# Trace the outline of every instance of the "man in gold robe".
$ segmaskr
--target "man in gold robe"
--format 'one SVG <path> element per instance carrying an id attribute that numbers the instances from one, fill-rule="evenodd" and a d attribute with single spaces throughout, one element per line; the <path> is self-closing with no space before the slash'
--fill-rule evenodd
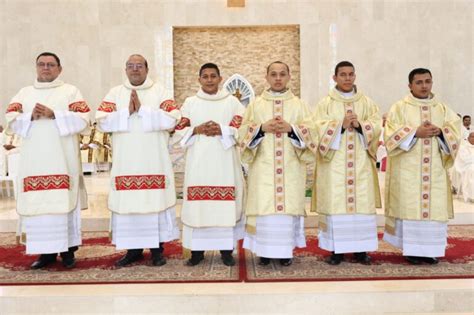
<path id="1" fill-rule="evenodd" d="M 385 203 L 386 226 L 384 240 L 401 249 L 407 261 L 412 264 L 438 264 L 438 257 L 444 256 L 447 243 L 447 221 L 453 217 L 453 204 L 447 170 L 452 166 L 459 147 L 461 122 L 459 117 L 446 105 L 435 98 L 431 91 L 433 82 L 431 73 L 428 69 L 418 68 L 411 71 L 409 75 L 409 84 L 410 94 L 393 105 L 389 112 L 385 129 L 385 141 L 389 157 L 386 176 Z"/>
<path id="2" fill-rule="evenodd" d="M 280 259 L 280 264 L 287 267 L 292 263 L 293 251 L 294 247 L 305 247 L 304 223 L 305 205 L 306 163 L 314 162 L 314 156 L 311 151 L 317 148 L 310 135 L 312 127 L 311 115 L 307 106 L 287 88 L 290 77 L 289 67 L 285 63 L 277 61 L 268 65 L 266 78 L 271 87 L 249 105 L 244 115 L 242 126 L 239 130 L 239 140 L 242 152 L 242 162 L 249 164 L 248 179 L 248 194 L 245 207 L 247 222 L 246 234 L 244 238 L 244 247 L 259 256 L 261 265 L 268 265 L 271 258 Z"/>
<path id="3" fill-rule="evenodd" d="M 378 246 L 376 218 L 376 207 L 380 207 L 380 197 L 376 166 L 376 156 L 379 138 L 382 124 L 378 107 L 373 101 L 358 90 L 354 84 L 356 76 L 353 64 L 347 61 L 342 61 L 336 65 L 333 78 L 337 86 L 324 98 L 318 104 L 313 117 L 321 140 L 318 149 L 313 193 L 312 208 L 317 211 L 319 220 L 319 247 L 332 252 L 327 262 L 332 265 L 337 265 L 344 261 L 344 253 L 354 253 L 355 261 L 365 264 L 370 264 L 371 259 L 367 252 L 376 250 Z"/>

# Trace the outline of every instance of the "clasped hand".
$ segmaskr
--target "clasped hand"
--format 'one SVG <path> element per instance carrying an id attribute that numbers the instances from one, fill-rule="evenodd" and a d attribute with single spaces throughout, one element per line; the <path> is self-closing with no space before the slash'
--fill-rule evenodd
<path id="1" fill-rule="evenodd" d="M 262 125 L 262 131 L 270 133 L 287 133 L 292 131 L 292 128 L 290 124 L 281 118 L 274 118 L 269 120 Z"/>
<path id="2" fill-rule="evenodd" d="M 417 128 L 415 135 L 418 138 L 427 138 L 431 137 L 438 136 L 441 134 L 441 129 L 429 121 L 425 121 L 424 123 Z"/>
<path id="3" fill-rule="evenodd" d="M 48 107 L 37 102 L 32 112 L 31 119 L 32 121 L 41 119 L 42 118 L 51 119 L 55 119 L 54 111 L 52 110 Z"/>
<path id="4" fill-rule="evenodd" d="M 351 127 L 355 128 L 359 128 L 360 124 L 359 124 L 357 115 L 354 113 L 347 113 L 344 118 L 342 125 L 343 129 L 347 129 Z"/>
<path id="5" fill-rule="evenodd" d="M 213 136 L 222 135 L 222 132 L 219 124 L 211 120 L 194 127 L 193 134 L 193 135 L 197 135 L 201 134 L 203 135 L 212 137 Z"/>
<path id="6" fill-rule="evenodd" d="M 138 112 L 141 106 L 141 103 L 138 97 L 136 90 L 132 90 L 130 98 L 129 107 L 129 111 L 130 115 L 131 115 L 136 112 Z"/>

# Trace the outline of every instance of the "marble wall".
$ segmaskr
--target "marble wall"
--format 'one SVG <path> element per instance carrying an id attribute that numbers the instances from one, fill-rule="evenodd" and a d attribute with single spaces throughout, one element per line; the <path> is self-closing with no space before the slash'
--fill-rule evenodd
<path id="1" fill-rule="evenodd" d="M 95 109 L 108 89 L 124 80 L 124 62 L 131 53 L 140 53 L 147 57 L 151 67 L 150 76 L 158 79 L 167 87 L 173 89 L 173 27 L 284 25 L 300 25 L 300 68 L 301 96 L 312 106 L 327 93 L 332 84 L 331 76 L 336 62 L 345 59 L 353 61 L 356 66 L 358 86 L 376 101 L 385 112 L 393 102 L 407 94 L 407 74 L 414 67 L 430 67 L 434 76 L 434 91 L 458 112 L 474 114 L 474 88 L 474 23 L 473 18 L 474 0 L 331 0 L 247 0 L 245 8 L 228 8 L 225 0 L 10 0 L 0 0 L 0 111 L 4 112 L 11 97 L 22 87 L 32 83 L 35 75 L 34 59 L 41 51 L 53 51 L 60 55 L 64 68 L 62 76 L 64 80 L 78 86 L 91 106 Z"/>

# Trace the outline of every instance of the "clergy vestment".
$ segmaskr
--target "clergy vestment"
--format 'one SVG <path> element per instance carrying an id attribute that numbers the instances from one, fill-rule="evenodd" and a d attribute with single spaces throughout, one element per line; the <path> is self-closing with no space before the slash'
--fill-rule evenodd
<path id="1" fill-rule="evenodd" d="M 474 201 L 474 144 L 471 144 L 468 140 L 463 140 L 460 147 L 458 154 L 455 160 L 454 166 L 454 170 L 459 174 L 460 178 L 459 189 L 458 193 L 462 194 L 465 202 Z"/>
<path id="2" fill-rule="evenodd" d="M 179 232 L 176 222 L 175 211 L 176 197 L 172 164 L 168 149 L 169 131 L 173 129 L 180 118 L 180 114 L 170 97 L 170 93 L 150 79 L 146 79 L 142 85 L 133 87 L 127 79 L 123 85 L 112 88 L 106 96 L 96 112 L 98 127 L 101 131 L 112 133 L 112 147 L 114 151 L 108 206 L 112 213 L 112 241 L 118 249 L 158 248 L 160 243 L 173 240 L 179 238 Z M 139 111 L 129 115 L 129 104 L 132 90 L 136 90 L 141 106 Z"/>
<path id="3" fill-rule="evenodd" d="M 380 193 L 376 168 L 376 156 L 382 123 L 377 105 L 369 98 L 360 92 L 342 93 L 334 87 L 329 94 L 318 103 L 313 117 L 320 140 L 317 154 L 314 185 L 312 199 L 312 209 L 318 213 L 319 233 L 319 247 L 337 254 L 375 251 L 378 246 L 376 218 L 376 207 L 381 207 Z M 355 113 L 360 125 L 358 129 L 351 127 L 344 130 L 342 124 L 346 113 Z"/>
<path id="4" fill-rule="evenodd" d="M 94 151 L 97 147 L 97 145 L 93 143 L 93 138 L 97 128 L 93 127 L 89 134 L 81 135 L 80 139 L 81 155 L 82 169 L 84 173 L 95 173 L 97 169 L 96 168 L 96 162 L 94 158 Z M 87 148 L 83 148 L 83 146 L 87 146 Z"/>
<path id="5" fill-rule="evenodd" d="M 233 250 L 238 240 L 243 238 L 243 222 L 242 213 L 243 191 L 244 187 L 242 170 L 239 154 L 236 146 L 238 135 L 237 130 L 240 126 L 245 108 L 235 97 L 223 90 L 214 95 L 207 94 L 202 89 L 197 94 L 186 99 L 181 109 L 182 118 L 176 129 L 176 133 L 182 138 L 180 143 L 182 147 L 186 149 L 186 165 L 183 192 L 183 203 L 181 217 L 183 224 L 183 247 L 193 251 L 210 250 Z M 211 120 L 219 124 L 223 135 L 211 137 L 201 134 L 193 135 L 193 128 Z"/>
<path id="6" fill-rule="evenodd" d="M 35 82 L 34 85 L 23 88 L 12 100 L 7 109 L 7 133 L 15 133 L 22 137 L 17 186 L 17 211 L 20 216 L 19 230 L 22 241 L 26 243 L 26 254 L 52 254 L 66 251 L 70 248 L 81 244 L 81 233 L 80 210 L 87 207 L 87 197 L 82 177 L 79 148 L 79 133 L 88 127 L 90 110 L 77 88 L 58 79 L 51 82 Z M 55 119 L 30 120 L 36 103 L 43 104 L 53 110 Z"/>
<path id="7" fill-rule="evenodd" d="M 460 118 L 448 107 L 439 101 L 432 95 L 427 99 L 418 99 L 410 94 L 392 106 L 389 112 L 385 129 L 385 141 L 389 157 L 386 175 L 385 192 L 385 210 L 386 222 L 384 240 L 403 250 L 403 256 L 432 257 L 439 257 L 444 256 L 447 239 L 447 221 L 453 217 L 453 204 L 447 169 L 452 166 L 459 147 L 460 133 Z M 428 121 L 442 129 L 442 137 L 420 138 L 415 137 L 416 130 L 424 121 Z"/>
<path id="8" fill-rule="evenodd" d="M 461 127 L 462 134 L 462 138 L 463 140 L 467 140 L 468 136 L 469 136 L 470 132 L 472 132 L 471 126 L 467 127 L 463 125 Z"/>
<path id="9" fill-rule="evenodd" d="M 313 140 L 311 114 L 307 106 L 289 90 L 283 93 L 265 91 L 250 104 L 245 112 L 242 125 L 239 131 L 239 142 L 241 147 L 242 161 L 249 165 L 245 211 L 247 220 L 246 233 L 244 240 L 244 248 L 249 249 L 259 257 L 285 259 L 293 257 L 293 248 L 306 246 L 304 231 L 306 169 L 306 164 L 314 161 L 314 152 L 316 145 Z M 266 133 L 262 136 L 261 125 L 273 118 L 283 119 L 292 125 L 292 133 Z"/>
<path id="10" fill-rule="evenodd" d="M 98 171 L 109 171 L 110 169 L 112 152 L 111 149 L 111 135 L 108 133 L 104 133 L 96 129 L 92 141 L 97 147 L 94 150 L 94 158 L 97 164 Z"/>
<path id="11" fill-rule="evenodd" d="M 5 130 L 0 133 L 0 176 L 6 176 L 9 172 L 8 160 L 10 155 L 19 154 L 19 148 L 21 144 L 21 139 L 18 135 L 14 134 L 10 135 L 6 135 Z M 15 148 L 8 150 L 4 149 L 4 145 L 13 145 Z"/>

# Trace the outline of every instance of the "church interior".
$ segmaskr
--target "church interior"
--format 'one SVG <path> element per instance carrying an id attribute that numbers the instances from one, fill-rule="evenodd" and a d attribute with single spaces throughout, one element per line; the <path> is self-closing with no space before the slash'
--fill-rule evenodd
<path id="1" fill-rule="evenodd" d="M 95 111 L 110 88 L 122 83 L 125 78 L 125 62 L 130 54 L 140 54 L 147 59 L 151 78 L 173 92 L 175 101 L 180 104 L 199 89 L 198 75 L 200 65 L 212 61 L 220 66 L 224 86 L 246 105 L 268 87 L 265 81 L 266 65 L 279 59 L 289 65 L 291 76 L 290 87 L 312 110 L 334 85 L 333 76 L 334 67 L 340 60 L 349 60 L 355 65 L 357 87 L 378 103 L 382 115 L 390 106 L 409 92 L 407 77 L 410 70 L 417 67 L 429 68 L 433 74 L 433 92 L 461 116 L 474 114 L 474 2 L 470 0 L 443 1 L 433 0 L 82 0 L 0 0 L 0 112 L 5 113 L 11 98 L 22 87 L 33 84 L 36 55 L 44 51 L 54 52 L 62 59 L 62 80 L 78 86 L 91 110 Z M 253 269 L 252 256 L 241 252 L 238 259 L 248 261 L 232 269 L 211 262 L 193 273 L 177 259 L 173 261 L 181 278 L 173 278 L 173 269 L 149 282 L 146 277 L 161 270 L 139 265 L 140 277 L 128 278 L 127 270 L 96 270 L 95 279 L 80 281 L 81 277 L 91 277 L 85 273 L 68 280 L 63 271 L 29 271 L 16 282 L 9 276 L 22 271 L 7 264 L 0 264 L 0 314 L 472 314 L 474 309 L 474 243 L 468 243 L 474 229 L 474 200 L 462 197 L 453 186 L 454 218 L 447 223 L 451 232 L 471 248 L 462 248 L 466 261 L 458 265 L 412 266 L 397 277 L 384 269 L 359 269 L 350 277 L 326 266 L 325 275 L 318 278 L 316 270 L 291 273 L 300 266 L 296 262 L 285 271 L 279 266 L 267 269 Z M 83 232 L 95 239 L 107 239 L 110 226 L 110 213 L 107 204 L 113 148 L 107 134 L 98 133 L 82 138 L 84 178 L 88 196 L 88 208 L 81 212 Z M 6 255 L 1 243 L 14 238 L 18 223 L 14 185 L 16 160 L 13 156 L 8 162 L 8 171 L 0 177 L 0 255 Z M 185 159 L 178 143 L 171 138 L 169 148 L 174 168 L 178 198 L 181 194 Z M 308 176 L 305 227 L 307 235 L 315 235 L 319 217 L 311 211 L 311 176 Z M 104 262 L 114 254 L 114 247 L 99 244 L 85 254 Z M 381 234 L 384 226 L 384 207 L 377 209 L 377 225 Z M 380 189 L 383 196 L 385 173 L 379 170 Z M 182 201 L 178 199 L 177 216 L 179 220 Z M 4 127 L 7 121 L 2 113 L 0 123 Z M 209 274 L 217 274 L 217 280 L 207 279 Z M 104 250 L 100 255 L 91 251 Z M 314 169 L 308 165 L 308 175 Z M 380 272 L 372 275 L 363 272 Z"/>

